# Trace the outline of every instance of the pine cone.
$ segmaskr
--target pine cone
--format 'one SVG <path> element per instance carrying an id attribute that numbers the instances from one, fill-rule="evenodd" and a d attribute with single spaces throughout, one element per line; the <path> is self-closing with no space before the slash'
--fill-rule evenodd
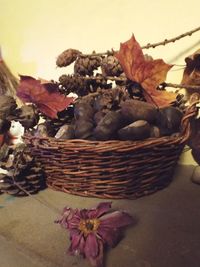
<path id="1" fill-rule="evenodd" d="M 16 108 L 17 108 L 17 105 L 15 99 L 13 97 L 5 95 L 0 95 L 0 118 L 3 119 L 8 119 L 8 117 L 13 116 Z"/>
<path id="2" fill-rule="evenodd" d="M 39 115 L 36 109 L 33 105 L 25 105 L 20 108 L 16 110 L 16 118 L 22 125 L 25 129 L 33 128 L 38 123 L 39 119 Z"/>
<path id="3" fill-rule="evenodd" d="M 36 193 L 45 187 L 44 173 L 41 168 L 40 163 L 36 163 L 30 155 L 30 150 L 26 147 L 24 145 L 20 145 L 14 150 L 12 162 L 7 168 L 8 174 L 0 174 L 0 190 L 11 195 L 20 196 L 24 196 L 28 195 L 21 189 L 24 189 L 31 194 Z"/>
<path id="4" fill-rule="evenodd" d="M 86 86 L 86 84 L 84 80 L 80 77 L 77 75 L 62 75 L 61 77 L 60 75 L 59 81 L 61 85 L 60 90 L 60 92 L 66 95 L 70 93 L 70 92 L 77 93 L 75 94 L 82 96 L 80 95 L 85 95 L 87 91 Z"/>
<path id="5" fill-rule="evenodd" d="M 123 71 L 119 62 L 116 57 L 115 57 L 111 55 L 110 55 L 106 57 L 102 60 L 101 66 L 102 72 L 102 74 L 105 76 L 117 76 L 117 77 L 121 75 L 123 72 Z"/>
<path id="6" fill-rule="evenodd" d="M 77 74 L 84 76 L 88 75 L 91 76 L 93 75 L 93 71 L 97 69 L 100 66 L 102 58 L 97 56 L 93 56 L 91 57 L 79 57 L 76 61 L 74 65 L 74 73 Z"/>
<path id="7" fill-rule="evenodd" d="M 56 61 L 56 65 L 59 67 L 64 67 L 69 65 L 74 62 L 81 53 L 80 51 L 73 49 L 68 49 L 66 50 L 59 55 Z"/>

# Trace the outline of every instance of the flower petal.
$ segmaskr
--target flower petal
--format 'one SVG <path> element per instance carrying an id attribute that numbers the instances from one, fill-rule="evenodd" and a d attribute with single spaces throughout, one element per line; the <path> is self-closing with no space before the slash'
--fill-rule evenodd
<path id="1" fill-rule="evenodd" d="M 93 258 L 97 257 L 97 256 L 99 252 L 98 244 L 97 239 L 97 237 L 92 233 L 90 233 L 87 237 L 85 243 L 85 249 L 84 247 L 85 256 L 88 258 Z"/>
<path id="2" fill-rule="evenodd" d="M 97 218 L 98 218 L 109 211 L 111 207 L 112 202 L 102 202 L 100 203 L 99 203 L 97 207 L 93 209 L 90 209 L 88 212 L 88 216 L 90 219 Z"/>
<path id="3" fill-rule="evenodd" d="M 121 231 L 118 229 L 112 229 L 105 227 L 101 227 L 101 225 L 98 229 L 98 235 L 101 237 L 104 242 L 105 243 L 109 245 L 111 247 L 112 247 L 116 246 L 119 241 L 120 241 L 121 237 Z"/>
<path id="4" fill-rule="evenodd" d="M 82 236 L 82 234 L 81 233 L 77 234 L 78 233 L 73 233 L 73 235 L 72 233 L 70 237 L 71 243 L 71 244 L 68 250 L 70 253 L 70 254 L 74 254 L 80 251 L 79 246 Z"/>
<path id="5" fill-rule="evenodd" d="M 98 243 L 99 252 L 97 257 L 93 258 L 89 258 L 89 260 L 92 266 L 99 267 L 103 267 L 103 252 L 104 250 L 103 243 L 102 241 L 98 239 L 97 241 Z"/>
<path id="6" fill-rule="evenodd" d="M 123 227 L 131 224 L 132 222 L 133 224 L 133 219 L 128 213 L 119 211 L 116 211 L 105 215 L 98 219 L 101 221 L 101 226 L 103 227 L 114 228 Z"/>

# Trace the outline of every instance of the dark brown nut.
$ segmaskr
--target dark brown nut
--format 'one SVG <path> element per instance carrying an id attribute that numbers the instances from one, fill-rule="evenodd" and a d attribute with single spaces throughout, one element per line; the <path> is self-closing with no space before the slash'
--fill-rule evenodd
<path id="1" fill-rule="evenodd" d="M 99 111 L 95 113 L 94 116 L 94 121 L 96 125 L 102 120 L 105 115 L 106 114 L 102 111 Z"/>
<path id="2" fill-rule="evenodd" d="M 73 139 L 75 136 L 74 127 L 75 126 L 66 124 L 62 126 L 58 131 L 55 136 L 55 138 L 60 139 Z"/>
<path id="3" fill-rule="evenodd" d="M 161 134 L 159 127 L 153 125 L 152 127 L 151 125 L 150 133 L 150 137 L 154 138 L 158 138 L 162 135 Z"/>
<path id="4" fill-rule="evenodd" d="M 110 111 L 101 119 L 94 131 L 94 137 L 98 140 L 109 140 L 117 131 L 119 129 L 122 127 L 123 127 L 124 121 L 123 122 L 123 117 L 119 111 Z"/>
<path id="5" fill-rule="evenodd" d="M 157 124 L 160 129 L 161 129 L 161 134 L 164 135 L 170 135 L 175 132 L 179 132 L 180 130 L 180 126 L 183 115 L 183 114 L 178 108 L 172 107 L 171 106 L 169 107 L 161 108 L 158 113 L 157 116 Z"/>
<path id="6" fill-rule="evenodd" d="M 82 119 L 87 120 L 93 118 L 94 112 L 94 111 L 93 107 L 86 102 L 84 102 L 80 103 L 82 102 L 75 104 L 74 112 L 74 116 L 76 120 Z"/>
<path id="7" fill-rule="evenodd" d="M 150 124 L 146 121 L 142 120 L 138 120 L 130 124 L 123 128 L 118 131 L 118 135 L 121 140 L 142 140 L 147 138 L 150 137 L 150 128 L 151 130 Z"/>
<path id="8" fill-rule="evenodd" d="M 80 119 L 75 122 L 75 137 L 79 139 L 85 139 L 89 138 L 92 134 L 93 130 L 94 127 L 92 122 Z"/>
<path id="9" fill-rule="evenodd" d="M 121 111 L 125 119 L 126 118 L 129 122 L 130 123 L 139 120 L 144 120 L 149 122 L 150 123 L 154 123 L 157 117 L 157 109 L 151 104 L 143 101 L 135 100 L 130 99 L 132 100 L 127 100 L 121 103 Z"/>

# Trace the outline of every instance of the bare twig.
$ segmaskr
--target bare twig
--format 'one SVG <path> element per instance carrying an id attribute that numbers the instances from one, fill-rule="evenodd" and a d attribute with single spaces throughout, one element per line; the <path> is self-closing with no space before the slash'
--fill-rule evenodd
<path id="1" fill-rule="evenodd" d="M 149 42 L 147 45 L 140 47 L 143 49 L 155 48 L 155 47 L 163 45 L 163 46 L 170 43 L 174 43 L 176 41 L 188 36 L 190 36 L 194 33 L 198 31 L 200 31 L 200 27 L 198 27 L 192 30 L 175 37 L 170 39 L 166 39 L 163 41 L 151 44 Z M 110 51 L 108 51 L 100 53 L 96 53 L 94 52 L 91 54 L 81 54 L 78 56 L 83 57 L 87 57 L 98 56 L 102 57 L 108 55 L 112 55 L 114 54 L 114 50 Z"/>
<path id="2" fill-rule="evenodd" d="M 192 85 L 177 84 L 171 83 L 164 83 L 161 85 L 165 88 L 166 87 L 179 88 L 182 89 L 180 88 L 189 89 L 200 90 L 200 86 Z"/>
<path id="3" fill-rule="evenodd" d="M 174 43 L 174 42 L 183 38 L 187 36 L 191 36 L 194 33 L 200 30 L 200 27 L 198 27 L 194 29 L 178 36 L 170 39 L 165 39 L 164 41 L 155 43 L 153 44 L 148 44 L 144 46 L 140 47 L 143 49 L 155 48 L 156 47 L 161 45 L 165 45 L 169 43 Z"/>

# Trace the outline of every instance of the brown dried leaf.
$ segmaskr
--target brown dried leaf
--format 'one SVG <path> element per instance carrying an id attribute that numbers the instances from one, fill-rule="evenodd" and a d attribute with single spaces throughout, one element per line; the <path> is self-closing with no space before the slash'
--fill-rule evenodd
<path id="1" fill-rule="evenodd" d="M 119 52 L 116 52 L 115 55 L 119 61 L 126 75 L 129 79 L 138 83 L 143 87 L 145 99 L 149 102 L 155 104 L 160 107 L 168 106 L 172 102 L 176 100 L 176 94 L 171 92 L 163 91 L 158 91 L 157 87 L 166 80 L 167 72 L 171 69 L 173 65 L 166 64 L 162 59 L 153 60 L 149 58 L 146 59 L 139 44 L 133 35 L 130 40 L 124 43 L 121 43 Z"/>

